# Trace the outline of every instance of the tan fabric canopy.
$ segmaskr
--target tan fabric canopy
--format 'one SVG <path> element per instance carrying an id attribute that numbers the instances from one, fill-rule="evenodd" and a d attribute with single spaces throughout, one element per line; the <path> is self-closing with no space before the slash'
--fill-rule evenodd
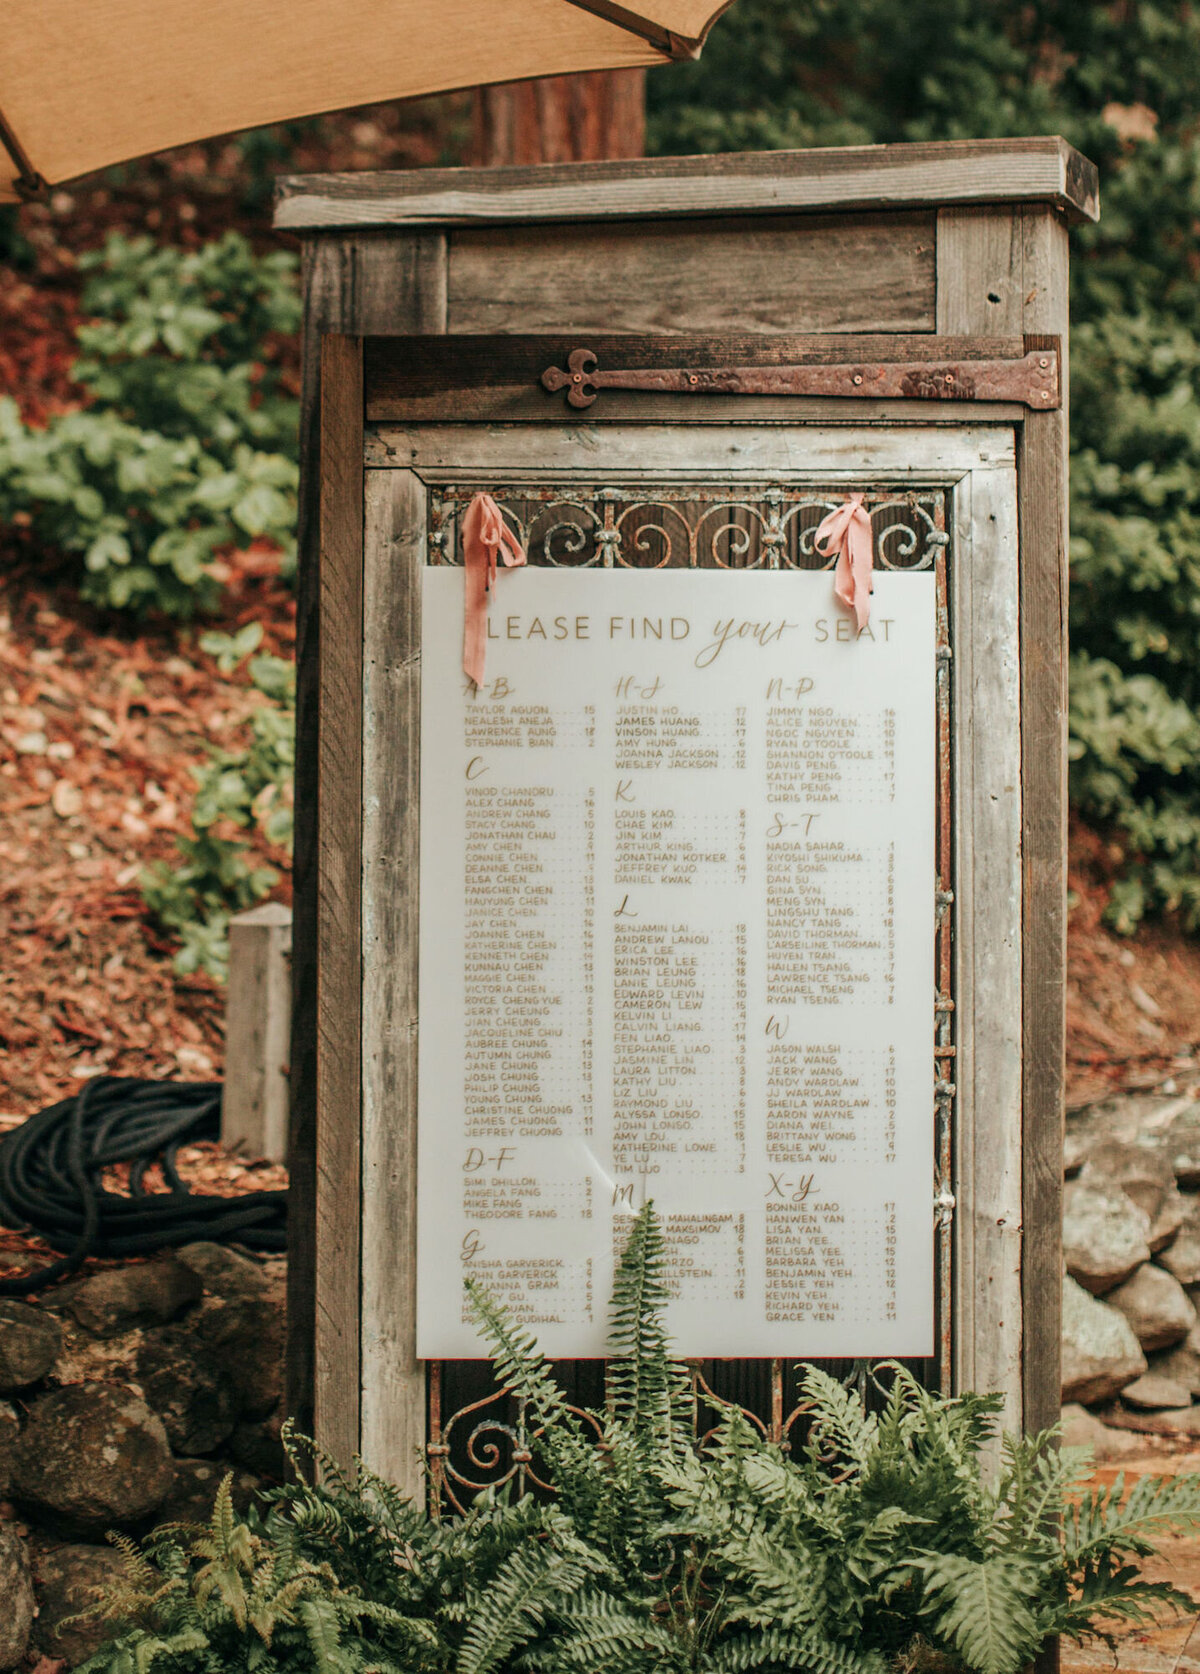
<path id="1" fill-rule="evenodd" d="M 535 76 L 644 65 L 695 55 L 715 19 L 733 0 L 643 0 L 644 12 L 605 0 L 303 0 L 6 0 L 0 10 L 0 138 L 12 160 L 0 176 L 0 200 L 10 200 L 43 183 L 55 184 L 113 163 L 218 134 L 347 107 Z"/>

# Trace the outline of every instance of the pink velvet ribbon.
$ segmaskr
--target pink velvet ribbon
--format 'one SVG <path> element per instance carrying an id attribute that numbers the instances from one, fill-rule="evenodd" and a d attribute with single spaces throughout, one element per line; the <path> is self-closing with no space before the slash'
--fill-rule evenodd
<path id="1" fill-rule="evenodd" d="M 463 517 L 461 534 L 464 563 L 465 601 L 463 656 L 464 673 L 478 686 L 484 682 L 486 656 L 489 594 L 495 585 L 498 561 L 511 568 L 526 564 L 526 554 L 506 523 L 493 496 L 478 492 L 471 500 Z"/>
<path id="2" fill-rule="evenodd" d="M 870 596 L 873 586 L 873 541 L 870 517 L 864 506 L 864 494 L 860 492 L 850 494 L 844 503 L 826 516 L 815 531 L 814 544 L 818 553 L 827 558 L 837 555 L 833 586 L 837 598 L 855 613 L 858 632 L 862 631 L 868 623 L 870 611 Z"/>

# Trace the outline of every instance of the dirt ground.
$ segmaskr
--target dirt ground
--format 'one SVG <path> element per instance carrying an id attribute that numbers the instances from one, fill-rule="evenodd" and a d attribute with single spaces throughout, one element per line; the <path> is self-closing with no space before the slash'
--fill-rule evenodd
<path id="1" fill-rule="evenodd" d="M 1113 1627 L 1113 1645 L 1097 1639 L 1078 1645 L 1063 1641 L 1061 1652 L 1061 1674 L 1098 1674 L 1102 1670 L 1117 1670 L 1121 1674 L 1200 1674 L 1200 1537 L 1170 1537 L 1159 1540 L 1159 1557 L 1143 1565 L 1143 1576 L 1151 1581 L 1166 1581 L 1191 1595 L 1197 1602 L 1198 1614 L 1170 1620 L 1155 1630 L 1121 1624 Z M 1094 1473 L 1095 1482 L 1109 1485 L 1122 1473 L 1127 1485 L 1143 1474 L 1172 1475 L 1200 1471 L 1200 1454 L 1164 1441 L 1154 1450 L 1116 1466 L 1102 1465 Z"/>
<path id="2" fill-rule="evenodd" d="M 172 969 L 172 945 L 147 918 L 138 888 L 140 873 L 153 862 L 178 857 L 175 836 L 185 832 L 195 786 L 192 770 L 205 765 L 212 747 L 230 747 L 240 738 L 257 696 L 237 674 L 225 677 L 199 648 L 192 631 L 136 629 L 92 616 L 70 592 L 27 574 L 10 576 L 0 592 L 0 980 L 0 1119 L 21 1117 L 77 1090 L 82 1080 L 100 1073 L 207 1080 L 220 1076 L 222 1060 L 223 994 L 204 975 L 181 977 Z M 293 644 L 293 603 L 277 576 L 243 574 L 231 593 L 224 627 L 262 619 L 270 649 L 288 656 Z M 282 871 L 281 898 L 287 899 L 286 855 L 257 843 L 257 853 Z"/>

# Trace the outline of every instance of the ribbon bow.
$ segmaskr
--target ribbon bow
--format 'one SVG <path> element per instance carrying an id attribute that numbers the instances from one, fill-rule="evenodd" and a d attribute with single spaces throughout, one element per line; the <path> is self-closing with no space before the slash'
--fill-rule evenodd
<path id="1" fill-rule="evenodd" d="M 837 553 L 834 581 L 835 594 L 842 603 L 855 612 L 859 633 L 867 626 L 870 612 L 870 595 L 872 590 L 873 542 L 870 517 L 864 506 L 864 494 L 859 492 L 848 496 L 845 502 L 827 515 L 815 531 L 814 544 L 817 552 L 827 559 Z"/>
<path id="2" fill-rule="evenodd" d="M 461 534 L 464 559 L 465 603 L 463 666 L 465 673 L 478 686 L 483 684 L 485 669 L 488 614 L 488 596 L 495 583 L 498 559 L 508 568 L 526 564 L 526 554 L 507 525 L 494 498 L 486 493 L 476 493 L 463 516 Z"/>

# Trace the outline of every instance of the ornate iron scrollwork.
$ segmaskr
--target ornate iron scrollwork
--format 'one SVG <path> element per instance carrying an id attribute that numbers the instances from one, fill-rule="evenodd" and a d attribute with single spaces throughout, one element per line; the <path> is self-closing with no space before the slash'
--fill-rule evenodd
<path id="1" fill-rule="evenodd" d="M 832 569 L 834 561 L 817 554 L 812 543 L 821 520 L 842 501 L 843 491 L 775 484 L 720 490 L 704 484 L 677 483 L 669 485 L 601 485 L 588 489 L 495 485 L 489 489 L 532 561 L 553 567 L 646 568 L 709 568 L 735 570 Z M 881 570 L 911 571 L 934 568 L 937 554 L 947 543 L 942 490 L 870 492 L 866 497 L 875 541 L 875 565 Z M 457 511 L 474 490 L 446 484 L 432 490 L 430 561 L 455 564 L 461 562 Z"/>

